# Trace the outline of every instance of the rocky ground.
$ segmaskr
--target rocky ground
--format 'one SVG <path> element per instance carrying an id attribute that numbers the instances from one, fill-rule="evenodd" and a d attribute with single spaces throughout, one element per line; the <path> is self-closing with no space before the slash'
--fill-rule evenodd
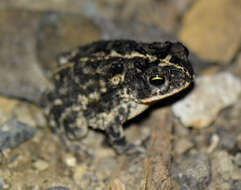
<path id="1" fill-rule="evenodd" d="M 172 190 L 241 190 L 241 41 L 241 2 L 237 0 L 214 0 L 210 1 L 202 0 L 167 1 L 161 0 L 134 0 L 130 1 L 118 0 L 60 0 L 44 0 L 40 1 L 30 0 L 0 0 L 0 144 L 0 190 L 129 190 L 141 189 L 146 190 Z M 41 93 L 50 85 L 49 78 L 56 65 L 56 58 L 59 53 L 98 39 L 111 39 L 115 38 L 127 38 L 144 41 L 178 40 L 184 43 L 191 52 L 190 56 L 196 73 L 195 86 L 172 99 L 156 104 L 145 113 L 127 123 L 125 132 L 130 141 L 137 143 L 143 143 L 147 150 L 145 154 L 137 156 L 116 155 L 114 151 L 106 145 L 103 135 L 95 131 L 89 131 L 88 138 L 82 139 L 83 150 L 77 155 L 68 151 L 54 134 L 49 130 L 41 109 L 38 105 Z"/>

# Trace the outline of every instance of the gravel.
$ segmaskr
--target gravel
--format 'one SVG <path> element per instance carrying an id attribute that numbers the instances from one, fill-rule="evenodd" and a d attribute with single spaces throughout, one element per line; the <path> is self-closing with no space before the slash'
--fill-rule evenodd
<path id="1" fill-rule="evenodd" d="M 57 187 L 51 187 L 44 190 L 71 190 L 69 188 L 60 186 L 55 186 Z"/>
<path id="2" fill-rule="evenodd" d="M 180 162 L 178 165 L 173 167 L 172 170 L 172 175 L 177 181 L 179 183 L 182 185 L 182 189 L 185 189 L 190 190 L 188 189 L 197 190 L 201 190 L 206 189 L 206 188 L 209 184 L 211 180 L 211 169 L 210 162 L 206 154 L 197 154 L 189 157 Z"/>

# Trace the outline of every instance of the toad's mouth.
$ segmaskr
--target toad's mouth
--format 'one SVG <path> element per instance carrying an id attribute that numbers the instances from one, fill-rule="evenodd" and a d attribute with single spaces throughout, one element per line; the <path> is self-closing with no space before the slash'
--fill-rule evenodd
<path id="1" fill-rule="evenodd" d="M 166 98 L 176 94 L 185 89 L 189 86 L 190 86 L 191 82 L 187 82 L 185 86 L 179 89 L 173 91 L 169 93 L 162 95 L 157 95 L 143 99 L 140 101 L 142 104 L 151 104 Z"/>

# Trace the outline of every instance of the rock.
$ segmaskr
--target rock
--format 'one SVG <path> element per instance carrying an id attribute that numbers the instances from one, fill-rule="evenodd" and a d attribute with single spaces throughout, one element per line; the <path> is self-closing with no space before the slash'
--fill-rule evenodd
<path id="1" fill-rule="evenodd" d="M 0 67 L 1 65 L 0 74 L 0 94 L 5 96 L 27 100 L 32 102 L 39 103 L 40 98 L 43 91 L 49 86 L 49 82 L 45 78 L 44 74 L 37 63 L 36 54 L 36 32 L 39 20 L 41 13 L 24 11 L 11 10 L 0 10 L 0 25 L 5 27 L 0 27 Z"/>
<path id="2" fill-rule="evenodd" d="M 241 149 L 241 135 L 240 133 L 237 137 L 237 146 L 240 151 Z"/>
<path id="3" fill-rule="evenodd" d="M 212 61 L 227 62 L 231 61 L 240 46 L 241 38 L 241 18 L 240 14 L 241 10 L 241 1 L 233 0 L 213 0 L 207 3 L 207 0 L 198 0 L 191 8 L 189 12 L 184 16 L 183 25 L 181 30 L 179 34 L 180 39 L 193 51 L 198 54 L 202 58 Z"/>
<path id="4" fill-rule="evenodd" d="M 60 186 L 55 186 L 57 187 L 51 187 L 44 190 L 71 190 L 69 188 Z"/>
<path id="5" fill-rule="evenodd" d="M 241 190 L 241 180 L 234 180 L 232 183 L 231 189 L 229 190 Z"/>
<path id="6" fill-rule="evenodd" d="M 172 109 L 175 115 L 180 118 L 185 126 L 191 126 L 195 128 L 203 128 L 209 126 L 217 116 L 220 111 L 226 107 L 230 105 L 235 103 L 238 99 L 241 92 L 241 82 L 238 77 L 234 77 L 230 72 L 221 72 L 216 74 L 198 77 L 196 81 L 194 90 L 186 96 L 183 100 L 179 101 L 172 106 Z"/>
<path id="7" fill-rule="evenodd" d="M 80 9 L 81 8 L 83 7 L 83 1 L 69 0 L 64 0 L 58 1 L 54 0 L 42 1 L 35 2 L 34 0 L 21 0 L 17 1 L 1 0 L 0 3 L 0 7 L 3 8 L 1 7 L 8 9 L 19 9 L 30 10 L 31 12 L 35 12 L 55 10 L 63 12 L 79 13 L 81 12 Z"/>
<path id="8" fill-rule="evenodd" d="M 43 11 L 50 10 L 60 12 L 82 14 L 86 16 L 90 17 L 94 20 L 105 17 L 105 18 L 114 20 L 119 19 L 127 21 L 132 20 L 136 20 L 143 23 L 149 23 L 153 25 L 159 25 L 165 28 L 165 30 L 171 31 L 176 31 L 177 25 L 179 21 L 179 17 L 184 14 L 185 10 L 191 5 L 194 0 L 184 0 L 179 2 L 173 1 L 151 1 L 153 2 L 136 0 L 128 1 L 116 0 L 112 1 L 108 0 L 95 1 L 84 0 L 80 1 L 76 0 L 64 0 L 58 1 L 54 0 L 42 1 L 38 1 L 37 3 L 33 0 L 20 0 L 16 1 L 2 0 L 0 2 L 0 7 L 6 7 L 29 10 L 34 11 Z M 148 13 L 148 16 L 145 15 Z"/>
<path id="9" fill-rule="evenodd" d="M 241 167 L 241 153 L 237 153 L 235 156 L 234 160 L 235 164 L 239 167 Z"/>
<path id="10" fill-rule="evenodd" d="M 150 24 L 146 23 L 146 24 L 139 22 L 135 22 L 132 20 L 124 21 L 118 20 L 99 19 L 94 23 L 100 28 L 101 34 L 101 38 L 106 39 L 104 40 L 115 39 L 132 39 L 138 41 L 150 42 L 157 41 L 178 41 L 177 37 L 174 34 L 166 32 L 164 29 L 155 25 Z M 193 66 L 195 73 L 200 73 L 207 68 L 211 66 L 212 66 L 212 64 L 204 61 L 197 57 L 193 52 L 190 51 L 189 58 Z"/>
<path id="11" fill-rule="evenodd" d="M 175 145 L 175 152 L 179 155 L 183 154 L 184 153 L 193 147 L 194 145 L 189 139 L 185 138 L 180 138 L 182 139 L 178 139 Z"/>
<path id="12" fill-rule="evenodd" d="M 73 179 L 77 182 L 82 180 L 82 178 L 87 172 L 87 166 L 84 164 L 80 165 L 79 165 L 76 167 L 74 169 Z"/>
<path id="13" fill-rule="evenodd" d="M 235 136 L 234 136 L 231 134 L 229 133 L 231 132 L 223 128 L 218 128 L 217 133 L 220 138 L 220 144 L 222 148 L 227 150 L 230 151 L 233 149 L 234 149 L 234 148 L 236 144 L 236 140 Z"/>
<path id="14" fill-rule="evenodd" d="M 123 184 L 119 179 L 115 179 L 111 181 L 107 186 L 106 190 L 125 190 L 126 188 L 125 184 Z"/>
<path id="15" fill-rule="evenodd" d="M 40 23 L 37 32 L 37 54 L 43 68 L 48 70 L 49 69 L 53 70 L 56 66 L 56 58 L 62 53 L 73 49 L 82 44 L 89 43 L 100 38 L 99 32 L 96 26 L 88 19 L 80 15 L 76 14 L 68 14 L 57 12 L 45 12 L 40 18 Z"/>
<path id="16" fill-rule="evenodd" d="M 215 177 L 217 176 L 214 177 L 215 179 L 212 180 L 212 184 L 209 185 L 209 190 L 230 190 L 231 186 L 228 182 L 225 182 L 221 180 L 217 181 L 215 181 L 218 177 L 219 176 Z M 213 178 L 213 176 L 211 177 Z"/>
<path id="17" fill-rule="evenodd" d="M 235 59 L 233 63 L 234 64 L 232 64 L 230 69 L 232 73 L 233 73 L 238 77 L 241 79 L 241 74 L 240 76 L 241 72 L 241 50 L 240 53 L 239 51 L 235 57 Z"/>
<path id="18" fill-rule="evenodd" d="M 234 165 L 233 165 L 231 157 L 227 152 L 223 151 L 219 151 L 214 154 L 214 159 L 212 160 L 213 166 L 213 170 L 218 173 L 218 175 L 222 177 L 224 180 L 228 180 L 232 178 L 232 175 L 234 171 Z"/>
<path id="19" fill-rule="evenodd" d="M 3 179 L 0 177 L 0 190 L 4 190 L 5 183 Z"/>
<path id="20" fill-rule="evenodd" d="M 87 189 L 94 190 L 98 187 L 100 187 L 100 184 L 98 179 L 97 178 L 94 174 L 86 173 L 82 176 L 82 180 L 80 182 L 80 189 Z"/>
<path id="21" fill-rule="evenodd" d="M 0 96 L 0 124 L 5 122 L 11 118 L 12 116 L 12 112 L 16 107 L 18 103 L 18 101 L 11 99 L 10 99 L 3 97 Z"/>
<path id="22" fill-rule="evenodd" d="M 75 157 L 71 154 L 66 154 L 63 156 L 63 160 L 65 164 L 69 167 L 73 167 L 73 168 L 77 166 L 77 161 L 76 157 Z"/>
<path id="23" fill-rule="evenodd" d="M 88 168 L 85 164 L 81 164 L 74 168 L 73 177 L 73 179 L 77 182 L 81 181 L 84 175 L 86 178 Z"/>
<path id="24" fill-rule="evenodd" d="M 37 160 L 37 161 L 33 163 L 33 165 L 38 171 L 42 171 L 46 170 L 49 166 L 49 164 L 45 161 L 41 160 Z"/>
<path id="25" fill-rule="evenodd" d="M 138 41 L 150 42 L 157 41 L 177 41 L 177 38 L 172 34 L 168 33 L 164 30 L 163 29 L 153 25 L 130 21 L 125 21 L 125 22 L 118 20 L 111 21 L 104 19 L 99 19 L 96 23 L 100 29 L 101 33 L 103 39 L 109 40 L 110 39 L 130 39 Z"/>
<path id="26" fill-rule="evenodd" d="M 171 172 L 173 177 L 177 180 L 177 182 L 183 185 L 183 188 L 195 190 L 201 190 L 206 189 L 208 185 L 211 181 L 211 169 L 210 162 L 207 156 L 203 154 L 197 154 L 185 159 L 186 160 L 181 161 L 179 165 L 173 167 Z"/>
<path id="27" fill-rule="evenodd" d="M 115 161 L 114 157 L 106 156 L 104 157 L 103 157 L 99 159 L 97 164 L 95 165 L 97 165 L 96 170 L 97 171 L 96 174 L 98 177 L 103 179 L 104 178 L 108 178 L 108 176 L 111 176 L 113 171 L 116 170 L 117 170 L 117 166 L 118 164 L 116 160 Z"/>
<path id="28" fill-rule="evenodd" d="M 84 15 L 90 17 L 94 20 L 98 20 L 100 18 L 104 18 L 114 20 L 130 21 L 135 21 L 146 24 L 147 23 L 152 25 L 156 25 L 160 26 L 169 32 L 175 32 L 177 28 L 178 17 L 182 14 L 183 10 L 192 2 L 186 2 L 182 1 L 183 9 L 176 2 L 168 1 L 152 1 L 151 3 L 148 1 L 133 0 L 131 1 L 122 1 L 117 0 L 113 1 L 84 1 L 82 11 Z M 145 15 L 148 13 L 148 16 Z"/>
<path id="29" fill-rule="evenodd" d="M 6 122 L 0 126 L 0 149 L 1 151 L 8 148 L 14 148 L 18 146 L 22 143 L 28 140 L 33 137 L 36 131 L 36 129 L 24 123 L 20 122 L 16 120 L 11 120 Z"/>
<path id="30" fill-rule="evenodd" d="M 22 101 L 10 98 L 8 98 L 0 96 L 0 125 L 5 122 L 14 118 L 21 122 L 26 123 L 27 123 L 31 126 L 42 126 L 46 125 L 46 120 L 44 116 L 41 108 L 36 106 L 32 104 L 25 104 L 27 103 Z"/>

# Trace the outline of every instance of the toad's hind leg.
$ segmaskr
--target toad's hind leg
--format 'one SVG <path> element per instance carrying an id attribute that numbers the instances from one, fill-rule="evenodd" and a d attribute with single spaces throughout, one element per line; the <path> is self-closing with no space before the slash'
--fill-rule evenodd
<path id="1" fill-rule="evenodd" d="M 83 150 L 83 146 L 81 146 L 80 140 L 87 135 L 88 130 L 88 126 L 86 121 L 83 117 L 81 112 L 76 112 L 72 111 L 65 115 L 64 114 L 60 120 L 60 124 L 61 123 L 59 127 L 59 134 L 58 134 L 60 139 L 64 144 L 66 149 L 71 152 L 77 154 L 82 154 Z"/>
<path id="2" fill-rule="evenodd" d="M 82 112 L 71 111 L 71 112 L 64 116 L 61 123 L 62 123 L 65 133 L 69 140 L 78 140 L 87 135 L 88 129 L 88 125 L 85 118 L 82 116 Z"/>
<path id="3" fill-rule="evenodd" d="M 108 141 L 118 154 L 124 154 L 143 153 L 145 149 L 139 146 L 134 144 L 127 141 L 124 135 L 122 124 L 119 122 L 118 122 L 114 124 L 108 127 L 108 128 L 106 131 L 107 135 L 107 139 Z"/>

